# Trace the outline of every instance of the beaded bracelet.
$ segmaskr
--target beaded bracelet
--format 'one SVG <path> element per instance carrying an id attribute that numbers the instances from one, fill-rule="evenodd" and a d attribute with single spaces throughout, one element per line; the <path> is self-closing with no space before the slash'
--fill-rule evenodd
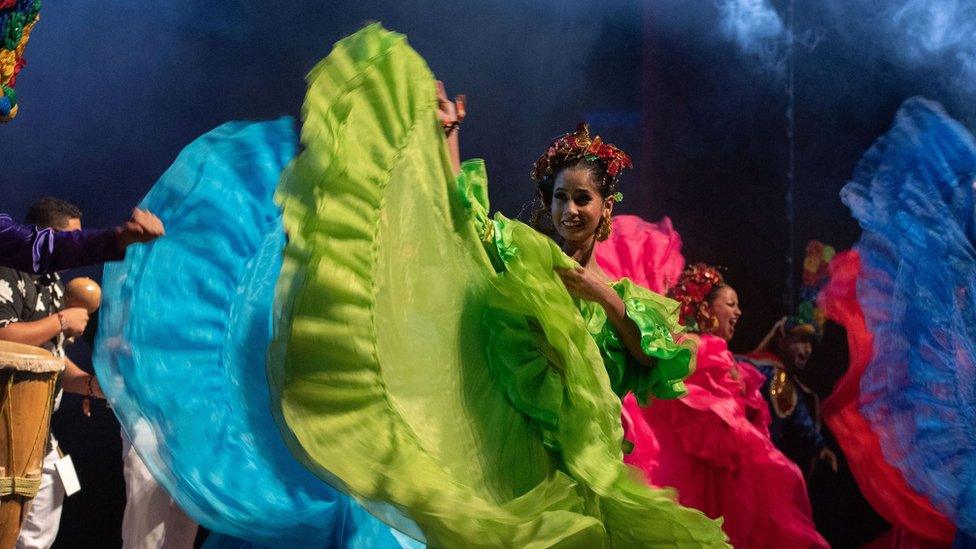
<path id="1" fill-rule="evenodd" d="M 443 127 L 446 136 L 450 136 L 452 132 L 460 128 L 461 123 L 458 119 L 454 121 L 446 124 L 442 124 L 442 129 Z"/>

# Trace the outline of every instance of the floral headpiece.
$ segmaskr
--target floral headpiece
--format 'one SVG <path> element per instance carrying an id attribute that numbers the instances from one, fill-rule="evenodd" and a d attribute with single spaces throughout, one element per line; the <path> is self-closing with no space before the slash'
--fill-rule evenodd
<path id="1" fill-rule="evenodd" d="M 18 108 L 16 94 L 14 88 L 18 74 L 26 64 L 23 53 L 32 31 L 39 18 L 41 4 L 40 0 L 0 0 L 0 122 L 8 122 L 16 116 Z"/>
<path id="2" fill-rule="evenodd" d="M 702 263 L 697 263 L 687 267 L 682 273 L 675 285 L 668 291 L 668 297 L 677 300 L 681 306 L 679 321 L 691 331 L 698 332 L 705 332 L 715 328 L 717 320 L 706 311 L 702 310 L 701 304 L 706 302 L 708 295 L 717 288 L 725 285 L 725 281 L 718 269 Z"/>
<path id="3" fill-rule="evenodd" d="M 584 159 L 589 162 L 599 162 L 606 166 L 607 179 L 605 182 L 610 186 L 611 195 L 614 191 L 617 179 L 624 169 L 632 169 L 632 163 L 630 157 L 616 146 L 605 142 L 598 136 L 591 139 L 589 132 L 589 125 L 581 121 L 575 132 L 566 134 L 555 139 L 544 154 L 536 162 L 531 176 L 537 183 L 544 182 L 553 182 L 559 167 L 575 160 Z"/>
<path id="4" fill-rule="evenodd" d="M 822 336 L 825 317 L 823 310 L 816 306 L 818 294 L 825 286 L 829 280 L 828 266 L 831 260 L 836 254 L 835 248 L 814 240 L 808 243 L 804 263 L 803 279 L 800 294 L 800 303 L 795 314 L 787 318 L 785 329 L 788 333 L 801 334 L 818 338 Z"/>

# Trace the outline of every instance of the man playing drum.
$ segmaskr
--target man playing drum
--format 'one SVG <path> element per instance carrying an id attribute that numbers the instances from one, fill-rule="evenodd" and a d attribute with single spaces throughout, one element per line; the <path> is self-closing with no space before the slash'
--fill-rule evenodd
<path id="1" fill-rule="evenodd" d="M 65 367 L 60 384 L 65 391 L 104 399 L 96 378 L 82 370 L 64 355 L 63 345 L 66 338 L 80 336 L 88 323 L 88 310 L 81 307 L 64 307 L 64 288 L 57 274 L 37 275 L 0 266 L 0 340 L 41 347 L 64 360 Z M 22 528 L 16 547 L 33 548 L 46 548 L 52 545 L 57 535 L 65 492 L 53 464 L 61 457 L 56 440 L 51 436 L 48 451 L 44 457 L 40 487 Z M 25 220 L 39 231 L 81 231 L 81 211 L 69 203 L 53 198 L 45 198 L 31 206 Z M 56 389 L 54 410 L 60 398 L 60 389 Z"/>

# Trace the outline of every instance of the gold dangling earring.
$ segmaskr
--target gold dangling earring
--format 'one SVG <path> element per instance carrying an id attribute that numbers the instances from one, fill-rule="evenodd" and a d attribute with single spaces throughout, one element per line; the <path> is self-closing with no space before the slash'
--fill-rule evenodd
<path id="1" fill-rule="evenodd" d="M 611 222 L 609 217 L 603 217 L 597 231 L 596 239 L 599 241 L 604 241 L 608 239 L 611 233 L 612 227 Z"/>

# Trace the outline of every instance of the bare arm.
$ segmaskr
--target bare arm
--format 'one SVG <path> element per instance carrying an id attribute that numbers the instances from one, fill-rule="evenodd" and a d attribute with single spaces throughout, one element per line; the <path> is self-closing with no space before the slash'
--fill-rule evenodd
<path id="1" fill-rule="evenodd" d="M 455 175 L 459 174 L 461 170 L 461 163 L 459 145 L 459 132 L 455 130 L 451 134 L 447 136 L 446 140 L 453 170 Z"/>
<path id="2" fill-rule="evenodd" d="M 40 346 L 56 337 L 61 331 L 61 324 L 57 315 L 53 314 L 41 320 L 30 322 L 14 322 L 0 329 L 0 340 L 35 346 Z"/>
<path id="3" fill-rule="evenodd" d="M 65 369 L 63 375 L 62 384 L 65 391 L 71 393 L 86 396 L 93 396 L 101 399 L 105 398 L 96 377 L 84 371 L 69 359 L 65 359 Z M 89 387 L 91 390 L 89 394 Z"/>
<path id="4" fill-rule="evenodd" d="M 753 351 L 754 353 L 766 350 L 766 348 L 769 344 L 777 335 L 781 337 L 784 335 L 785 324 L 787 320 L 787 316 L 783 316 L 776 322 L 768 333 Z"/>
<path id="5" fill-rule="evenodd" d="M 459 125 L 466 115 L 463 96 L 458 96 L 454 102 L 448 99 L 443 82 L 437 80 L 436 85 L 437 90 L 438 118 L 446 133 L 446 142 L 453 170 L 456 175 L 460 173 L 461 167 L 459 144 Z"/>
<path id="6" fill-rule="evenodd" d="M 62 330 L 61 320 L 57 314 L 53 314 L 43 319 L 30 322 L 13 322 L 0 329 L 0 340 L 36 346 L 40 346 L 56 337 Z M 61 314 L 65 320 L 65 326 L 64 333 L 68 336 L 77 336 L 83 333 L 88 320 L 88 313 L 84 308 L 73 307 L 63 310 Z"/>

